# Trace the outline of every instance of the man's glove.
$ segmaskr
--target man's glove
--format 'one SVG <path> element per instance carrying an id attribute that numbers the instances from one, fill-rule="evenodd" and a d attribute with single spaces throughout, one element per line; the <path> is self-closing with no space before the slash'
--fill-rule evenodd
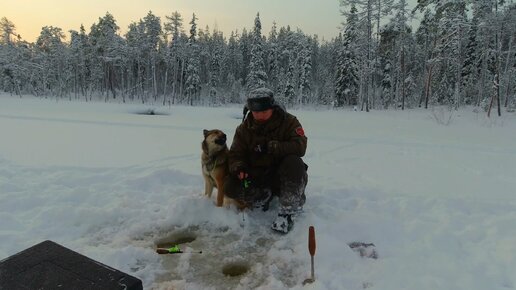
<path id="1" fill-rule="evenodd" d="M 268 153 L 272 153 L 270 154 L 277 153 L 279 150 L 280 142 L 278 141 L 272 140 L 267 143 L 267 145 Z"/>
<path id="2" fill-rule="evenodd" d="M 247 167 L 245 166 L 238 166 L 234 171 L 238 178 L 238 179 L 242 180 L 245 179 L 249 176 Z"/>

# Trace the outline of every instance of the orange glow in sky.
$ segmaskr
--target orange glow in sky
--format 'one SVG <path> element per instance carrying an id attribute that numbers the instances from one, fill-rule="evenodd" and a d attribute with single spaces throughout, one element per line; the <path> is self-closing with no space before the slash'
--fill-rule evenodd
<path id="1" fill-rule="evenodd" d="M 273 22 L 277 22 L 277 28 L 290 25 L 293 30 L 299 28 L 305 33 L 310 35 L 317 34 L 319 38 L 328 40 L 338 35 L 340 23 L 345 19 L 339 14 L 339 0 L 168 0 L 11 0 L 0 0 L 0 17 L 6 17 L 16 25 L 16 33 L 21 35 L 22 39 L 32 42 L 38 37 L 43 26 L 52 26 L 61 28 L 69 40 L 69 30 L 79 30 L 82 23 L 88 33 L 92 24 L 96 22 L 108 12 L 112 14 L 117 22 L 122 35 L 126 32 L 129 24 L 138 21 L 146 16 L 149 11 L 160 17 L 163 24 L 166 16 L 177 10 L 183 17 L 184 30 L 188 31 L 193 12 L 198 17 L 198 28 L 203 29 L 208 25 L 211 32 L 216 26 L 228 38 L 232 30 L 241 32 L 243 28 L 252 29 L 256 13 L 260 11 L 260 17 L 262 24 L 262 34 L 268 35 Z"/>

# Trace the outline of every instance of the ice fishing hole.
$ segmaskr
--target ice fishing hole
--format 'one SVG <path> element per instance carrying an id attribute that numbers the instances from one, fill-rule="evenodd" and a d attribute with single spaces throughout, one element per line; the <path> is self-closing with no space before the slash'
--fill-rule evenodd
<path id="1" fill-rule="evenodd" d="M 155 109 L 147 109 L 143 110 L 135 111 L 134 114 L 143 115 L 156 116 L 169 115 L 168 113 L 160 111 L 158 111 Z"/>
<path id="2" fill-rule="evenodd" d="M 175 233 L 171 235 L 168 237 L 162 239 L 157 242 L 156 245 L 159 248 L 167 248 L 182 244 L 190 243 L 196 240 L 197 236 L 192 232 L 178 232 L 180 233 Z"/>
<path id="3" fill-rule="evenodd" d="M 242 275 L 248 272 L 249 271 L 249 267 L 246 263 L 242 262 L 234 262 L 228 264 L 223 267 L 222 272 L 224 275 L 233 277 Z"/>

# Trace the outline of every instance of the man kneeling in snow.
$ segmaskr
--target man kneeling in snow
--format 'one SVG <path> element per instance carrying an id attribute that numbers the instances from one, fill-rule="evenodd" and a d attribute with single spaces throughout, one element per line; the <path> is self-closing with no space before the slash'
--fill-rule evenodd
<path id="1" fill-rule="evenodd" d="M 302 127 L 296 117 L 286 112 L 284 108 L 275 103 L 272 90 L 264 88 L 254 90 L 249 94 L 244 111 L 244 118 L 241 124 L 237 127 L 229 153 L 229 169 L 231 174 L 226 177 L 224 188 L 227 196 L 254 208 L 261 207 L 264 211 L 268 210 L 269 203 L 273 196 L 278 196 L 280 205 L 278 216 L 271 226 L 273 230 L 284 233 L 288 233 L 292 227 L 294 217 L 301 211 L 306 199 L 305 194 L 305 189 L 307 182 L 307 167 L 301 158 L 305 153 L 307 145 L 307 140 Z"/>

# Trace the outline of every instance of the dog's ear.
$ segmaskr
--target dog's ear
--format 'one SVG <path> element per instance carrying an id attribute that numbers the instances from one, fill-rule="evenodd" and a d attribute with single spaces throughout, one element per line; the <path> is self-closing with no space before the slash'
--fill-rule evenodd
<path id="1" fill-rule="evenodd" d="M 204 129 L 203 132 L 204 138 L 206 138 L 208 136 L 209 132 L 208 130 Z"/>

